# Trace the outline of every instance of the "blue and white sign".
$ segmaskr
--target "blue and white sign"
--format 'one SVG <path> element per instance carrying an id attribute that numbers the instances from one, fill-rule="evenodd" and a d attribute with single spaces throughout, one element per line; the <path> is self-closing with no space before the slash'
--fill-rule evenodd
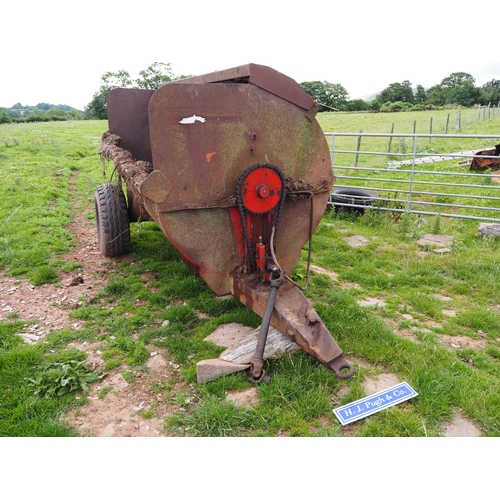
<path id="1" fill-rule="evenodd" d="M 418 395 L 416 391 L 406 382 L 397 385 L 336 409 L 333 411 L 343 426 L 378 412 L 384 409 L 395 405 L 412 398 Z"/>

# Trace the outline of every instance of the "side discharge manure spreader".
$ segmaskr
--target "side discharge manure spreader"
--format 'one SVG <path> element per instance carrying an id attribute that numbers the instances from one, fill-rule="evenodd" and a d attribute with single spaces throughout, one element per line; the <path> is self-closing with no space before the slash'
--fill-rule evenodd
<path id="1" fill-rule="evenodd" d="M 294 80 L 266 66 L 249 64 L 235 68 L 166 83 L 155 90 L 120 88 L 110 91 L 107 102 L 109 129 L 102 137 L 101 155 L 112 160 L 127 189 L 126 199 L 119 184 L 103 184 L 96 189 L 96 209 L 98 239 L 101 252 L 110 258 L 130 251 L 129 221 L 152 220 L 158 225 L 192 271 L 200 276 L 217 295 L 230 294 L 263 318 L 256 350 L 250 365 L 250 380 L 257 382 L 269 379 L 263 368 L 263 353 L 270 324 L 343 379 L 353 375 L 353 368 L 301 290 L 288 278 L 299 261 L 302 248 L 311 238 L 325 211 L 334 180 L 329 149 L 323 132 L 316 119 L 317 104 Z"/>

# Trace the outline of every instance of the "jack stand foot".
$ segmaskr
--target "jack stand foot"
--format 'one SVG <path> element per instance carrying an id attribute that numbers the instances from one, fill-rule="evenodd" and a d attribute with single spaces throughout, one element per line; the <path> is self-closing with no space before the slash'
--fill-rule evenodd
<path id="1" fill-rule="evenodd" d="M 252 373 L 248 379 L 248 381 L 252 382 L 253 383 L 268 383 L 271 379 L 271 377 L 264 371 L 266 370 L 262 370 L 260 376 L 256 378 Z"/>

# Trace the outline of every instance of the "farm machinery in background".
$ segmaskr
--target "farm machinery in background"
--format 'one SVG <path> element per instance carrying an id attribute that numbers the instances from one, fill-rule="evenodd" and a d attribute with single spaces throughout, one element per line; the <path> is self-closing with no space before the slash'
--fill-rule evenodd
<path id="1" fill-rule="evenodd" d="M 263 368 L 263 353 L 270 324 L 342 378 L 352 377 L 354 370 L 308 300 L 289 277 L 299 260 L 302 248 L 311 238 L 325 211 L 334 181 L 328 145 L 316 118 L 317 105 L 294 80 L 266 66 L 251 64 L 163 84 L 156 90 L 132 89 L 113 89 L 107 97 L 109 129 L 103 136 L 101 154 L 112 160 L 127 189 L 127 198 L 118 184 L 107 184 L 97 187 L 96 211 L 99 246 L 105 256 L 117 256 L 130 250 L 129 222 L 144 220 L 155 221 L 192 271 L 200 276 L 218 296 L 230 294 L 263 318 L 256 350 L 250 365 L 250 380 L 257 382 L 269 379 Z"/>

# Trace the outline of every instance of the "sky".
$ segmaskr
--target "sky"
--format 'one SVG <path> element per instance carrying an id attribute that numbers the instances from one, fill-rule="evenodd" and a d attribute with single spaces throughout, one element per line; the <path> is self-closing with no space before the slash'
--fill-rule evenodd
<path id="1" fill-rule="evenodd" d="M 392 0 L 364 1 L 317 0 L 311 3 L 264 0 L 238 2 L 234 0 L 118 1 L 113 0 L 76 2 L 53 0 L 19 0 L 2 5 L 0 77 L 0 107 L 10 107 L 16 103 L 35 105 L 41 102 L 70 105 L 82 111 L 99 87 L 101 74 L 126 69 L 134 79 L 153 62 L 171 63 L 174 74 L 198 75 L 250 63 L 263 64 L 289 76 L 298 82 L 319 80 L 342 84 L 352 99 L 368 96 L 380 91 L 392 83 L 408 80 L 414 85 L 420 84 L 427 88 L 438 83 L 453 72 L 465 72 L 474 76 L 478 87 L 491 79 L 500 79 L 500 55 L 495 37 L 487 36 L 488 27 L 486 15 L 491 19 L 498 17 L 500 7 L 488 0 L 476 0 L 473 5 L 425 0 L 409 3 Z"/>

